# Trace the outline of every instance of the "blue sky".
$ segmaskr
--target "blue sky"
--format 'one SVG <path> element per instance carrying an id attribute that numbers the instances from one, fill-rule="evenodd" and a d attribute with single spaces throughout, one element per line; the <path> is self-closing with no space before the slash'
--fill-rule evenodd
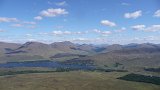
<path id="1" fill-rule="evenodd" d="M 155 43 L 159 43 L 160 39 L 160 0 L 0 0 L 0 41 L 10 42 L 14 42 L 23 43 L 29 41 L 36 41 L 40 42 L 51 43 L 59 41 L 71 41 L 77 43 L 83 43 L 102 44 L 106 43 L 109 44 L 113 44 L 142 43 L 148 43 L 146 42 Z"/>

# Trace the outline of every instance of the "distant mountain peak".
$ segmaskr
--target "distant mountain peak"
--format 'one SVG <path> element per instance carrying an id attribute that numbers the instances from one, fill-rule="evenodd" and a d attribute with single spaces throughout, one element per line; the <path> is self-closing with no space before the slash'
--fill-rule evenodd
<path id="1" fill-rule="evenodd" d="M 55 42 L 51 44 L 63 44 L 70 45 L 75 44 L 69 41 L 64 41 L 62 42 Z"/>

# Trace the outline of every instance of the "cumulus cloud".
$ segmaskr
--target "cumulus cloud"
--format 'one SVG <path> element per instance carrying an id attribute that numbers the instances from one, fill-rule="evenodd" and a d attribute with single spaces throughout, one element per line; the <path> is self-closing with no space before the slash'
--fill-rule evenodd
<path id="1" fill-rule="evenodd" d="M 38 39 L 30 38 L 28 39 L 27 40 L 27 41 L 32 42 L 38 41 L 36 40 Z"/>
<path id="2" fill-rule="evenodd" d="M 93 38 L 95 39 L 91 38 L 93 39 L 89 38 L 75 38 L 71 40 L 69 40 L 69 41 L 77 43 L 94 43 L 92 42 L 96 43 L 94 42 L 99 41 L 99 38 Z"/>
<path id="3" fill-rule="evenodd" d="M 53 27 L 56 29 L 63 29 L 65 27 L 61 25 L 58 25 Z"/>
<path id="4" fill-rule="evenodd" d="M 38 35 L 47 35 L 49 34 L 45 32 L 42 32 L 38 33 Z"/>
<path id="5" fill-rule="evenodd" d="M 67 31 L 55 30 L 57 31 L 47 32 L 42 32 L 37 34 L 40 35 L 50 35 L 59 36 L 72 35 L 83 35 L 89 33 L 88 31 L 80 32 L 82 31 L 71 32 L 73 31 Z"/>
<path id="6" fill-rule="evenodd" d="M 124 16 L 126 18 L 131 18 L 135 19 L 141 16 L 142 16 L 142 11 L 140 10 L 138 11 L 136 11 L 132 13 L 125 13 Z"/>
<path id="7" fill-rule="evenodd" d="M 0 28 L 0 32 L 5 32 L 5 30 L 1 29 Z"/>
<path id="8" fill-rule="evenodd" d="M 69 13 L 64 9 L 60 8 L 49 8 L 49 9 L 41 11 L 40 14 L 41 16 L 46 17 L 55 17 L 61 15 L 65 15 Z"/>
<path id="9" fill-rule="evenodd" d="M 40 20 L 44 19 L 40 16 L 37 16 L 33 18 L 36 20 Z"/>
<path id="10" fill-rule="evenodd" d="M 150 42 L 151 43 L 155 43 L 159 42 L 160 38 L 159 40 L 159 37 L 155 36 L 146 36 L 142 37 L 135 37 L 132 39 L 130 39 L 131 43 L 133 42 L 140 43 L 146 43 Z"/>
<path id="11" fill-rule="evenodd" d="M 102 25 L 107 26 L 113 27 L 117 25 L 115 23 L 108 20 L 102 20 L 101 23 Z"/>
<path id="12" fill-rule="evenodd" d="M 78 32 L 74 32 L 72 33 L 76 35 L 81 34 L 86 34 L 90 32 L 88 31 L 82 32 L 80 31 L 76 31 Z"/>
<path id="13" fill-rule="evenodd" d="M 69 31 L 53 31 L 52 34 L 55 35 L 66 35 L 73 34 Z"/>
<path id="14" fill-rule="evenodd" d="M 101 30 L 96 29 L 92 30 L 97 33 L 101 33 Z"/>
<path id="15" fill-rule="evenodd" d="M 86 42 L 91 41 L 89 39 L 85 38 L 76 38 L 70 41 L 77 42 Z"/>
<path id="16" fill-rule="evenodd" d="M 32 37 L 34 35 L 30 34 L 26 34 L 27 37 Z"/>
<path id="17" fill-rule="evenodd" d="M 21 27 L 28 28 L 32 28 L 32 29 L 36 27 L 35 24 L 36 26 L 36 22 L 30 22 L 26 21 L 22 21 L 17 24 L 13 24 L 9 26 L 16 27 Z"/>
<path id="18" fill-rule="evenodd" d="M 23 27 L 23 25 L 21 24 L 13 24 L 10 26 L 15 27 Z"/>
<path id="19" fill-rule="evenodd" d="M 148 36 L 143 38 L 145 39 L 143 40 L 155 41 L 157 41 L 158 40 L 159 42 L 159 38 L 155 36 Z"/>
<path id="20" fill-rule="evenodd" d="M 96 29 L 94 29 L 93 32 L 100 34 L 103 36 L 107 36 L 113 32 L 109 31 L 103 31 Z"/>
<path id="21" fill-rule="evenodd" d="M 30 28 L 31 29 L 36 28 L 35 24 L 36 26 L 36 22 L 31 22 L 25 21 L 21 22 L 23 21 L 19 22 L 18 24 L 13 24 L 9 26 L 15 27 L 19 27 Z"/>
<path id="22" fill-rule="evenodd" d="M 149 27 L 147 27 L 145 31 L 155 31 L 153 32 L 157 31 L 160 31 L 160 25 L 153 25 Z"/>
<path id="23" fill-rule="evenodd" d="M 112 33 L 109 31 L 104 31 L 100 33 L 104 34 L 102 35 L 107 35 Z"/>
<path id="24" fill-rule="evenodd" d="M 26 21 L 20 20 L 16 18 L 10 18 L 4 17 L 0 17 L 0 23 L 3 22 L 10 22 L 14 23 L 9 26 L 16 27 L 23 27 L 27 28 L 31 25 L 36 25 L 36 22 L 30 21 Z M 28 27 L 28 25 L 29 25 L 29 26 Z"/>
<path id="25" fill-rule="evenodd" d="M 96 44 L 94 43 L 99 44 L 103 44 L 101 43 L 105 44 L 103 43 L 108 43 L 108 40 L 107 39 L 102 37 L 100 38 L 86 38 L 80 37 L 82 38 L 74 38 L 70 40 L 67 40 L 75 43 L 85 43 L 92 44 L 90 43 Z"/>
<path id="26" fill-rule="evenodd" d="M 28 25 L 30 26 L 26 26 L 26 28 L 33 29 L 37 27 L 34 25 Z"/>
<path id="27" fill-rule="evenodd" d="M 156 17 L 160 17 L 160 9 L 158 10 L 154 13 L 155 18 Z"/>
<path id="28" fill-rule="evenodd" d="M 62 31 L 58 30 L 60 31 L 54 31 L 50 34 L 55 35 L 78 35 L 87 34 L 88 32 L 89 31 L 82 32 L 78 31 L 76 32 L 66 31 Z"/>
<path id="29" fill-rule="evenodd" d="M 134 25 L 136 26 L 132 26 L 130 27 L 134 30 L 144 30 L 146 26 L 144 25 Z"/>
<path id="30" fill-rule="evenodd" d="M 61 1 L 63 2 L 60 2 L 54 3 L 58 6 L 63 6 L 67 5 L 66 1 Z"/>
<path id="31" fill-rule="evenodd" d="M 35 25 L 37 23 L 35 22 L 31 22 L 33 21 L 29 22 L 30 21 L 24 21 L 23 24 L 28 24 Z"/>
<path id="32" fill-rule="evenodd" d="M 17 22 L 20 21 L 16 18 L 12 18 L 4 17 L 0 17 L 0 22 Z"/>
<path id="33" fill-rule="evenodd" d="M 120 28 L 122 29 L 114 30 L 114 31 L 118 33 L 124 32 L 126 29 L 125 27 Z"/>
<path id="34" fill-rule="evenodd" d="M 131 4 L 123 2 L 122 4 L 121 2 L 121 5 L 128 6 Z"/>
<path id="35" fill-rule="evenodd" d="M 160 25 L 152 25 L 147 27 L 144 25 L 138 25 L 130 27 L 134 30 L 144 31 L 153 32 L 160 31 Z"/>
<path id="36" fill-rule="evenodd" d="M 46 2 L 50 5 L 54 4 L 50 1 L 48 1 Z"/>

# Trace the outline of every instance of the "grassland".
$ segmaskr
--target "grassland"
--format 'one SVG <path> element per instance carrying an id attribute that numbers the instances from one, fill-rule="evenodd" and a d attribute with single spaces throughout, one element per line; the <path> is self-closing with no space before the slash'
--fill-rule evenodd
<path id="1" fill-rule="evenodd" d="M 61 72 L 45 73 L 23 74 L 7 76 L 1 76 L 0 79 L 0 90 L 160 90 L 160 86 L 146 83 L 142 83 L 136 82 L 127 81 L 116 79 L 117 78 L 129 74 L 126 72 L 91 72 L 77 71 L 74 71 L 70 72 Z"/>

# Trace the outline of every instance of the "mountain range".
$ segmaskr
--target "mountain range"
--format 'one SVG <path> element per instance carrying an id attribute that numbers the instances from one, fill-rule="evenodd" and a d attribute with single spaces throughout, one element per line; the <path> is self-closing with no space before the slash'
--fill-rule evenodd
<path id="1" fill-rule="evenodd" d="M 145 43 L 141 44 L 131 43 L 132 44 L 122 45 L 117 44 L 109 45 L 101 45 L 81 44 L 75 44 L 71 42 L 67 41 L 63 41 L 65 42 L 57 42 L 49 44 L 47 44 L 39 42 L 27 42 L 23 44 L 12 43 L 0 42 L 0 61 L 1 63 L 6 62 L 22 61 L 31 60 L 61 60 L 76 59 L 74 58 L 81 60 L 93 60 L 97 65 L 101 66 L 105 66 L 111 68 L 116 64 L 119 63 L 120 65 L 115 68 L 120 68 L 135 69 L 132 67 L 137 67 L 141 68 L 148 67 L 159 67 L 160 65 L 160 44 Z"/>

